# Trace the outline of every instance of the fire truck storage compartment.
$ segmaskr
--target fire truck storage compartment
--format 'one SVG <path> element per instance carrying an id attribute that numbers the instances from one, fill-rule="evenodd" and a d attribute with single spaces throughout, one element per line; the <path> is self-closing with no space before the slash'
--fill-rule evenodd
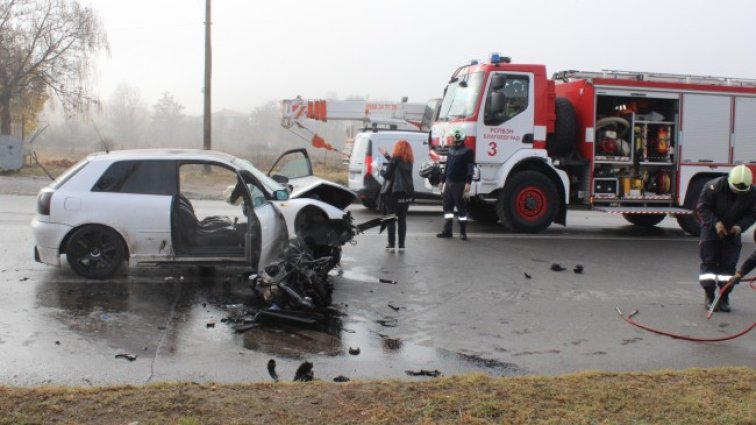
<path id="1" fill-rule="evenodd" d="M 668 204 L 672 202 L 675 182 L 677 134 L 679 111 L 679 98 L 676 94 L 658 93 L 614 93 L 598 90 L 596 102 L 593 177 L 592 191 L 595 204 L 621 204 L 632 205 L 654 203 Z"/>

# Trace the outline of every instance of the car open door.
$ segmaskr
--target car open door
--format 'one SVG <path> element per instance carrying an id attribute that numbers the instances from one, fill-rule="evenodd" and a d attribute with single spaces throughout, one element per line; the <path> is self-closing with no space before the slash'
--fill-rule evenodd
<path id="1" fill-rule="evenodd" d="M 306 149 L 300 148 L 286 151 L 278 158 L 268 173 L 269 176 L 280 183 L 291 187 L 291 198 L 309 198 L 321 200 L 343 210 L 356 199 L 356 194 L 347 188 L 333 182 L 314 176 L 311 161 Z"/>

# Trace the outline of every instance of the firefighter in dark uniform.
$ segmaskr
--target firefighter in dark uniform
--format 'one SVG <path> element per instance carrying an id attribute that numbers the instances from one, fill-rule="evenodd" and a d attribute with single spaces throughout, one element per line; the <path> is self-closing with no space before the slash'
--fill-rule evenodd
<path id="1" fill-rule="evenodd" d="M 719 177 L 707 183 L 700 196 L 697 207 L 697 212 L 701 221 L 700 241 L 699 245 L 701 262 L 699 280 L 706 294 L 706 308 L 709 309 L 716 295 L 717 284 L 721 289 L 734 276 L 741 249 L 741 232 L 750 227 L 756 220 L 756 190 L 752 186 L 753 177 L 751 171 L 744 165 L 738 165 L 732 169 L 727 177 Z M 724 312 L 730 312 L 729 293 L 721 294 L 719 309 Z"/>
<path id="2" fill-rule="evenodd" d="M 466 228 L 467 220 L 467 208 L 464 196 L 465 192 L 469 192 L 474 170 L 474 152 L 464 145 L 465 135 L 461 128 L 455 128 L 450 131 L 449 140 L 452 145 L 449 149 L 447 155 L 446 167 L 441 178 L 440 190 L 443 195 L 444 226 L 442 232 L 435 235 L 440 238 L 452 238 L 452 223 L 454 216 L 454 210 L 456 206 L 460 231 L 461 240 L 467 240 Z"/>
<path id="3" fill-rule="evenodd" d="M 734 286 L 735 285 L 739 284 L 743 277 L 752 271 L 756 266 L 756 250 L 754 250 L 746 260 L 742 263 L 740 267 L 731 280 Z M 729 299 L 728 300 L 727 310 L 722 308 L 720 299 L 720 310 L 730 312 Z M 753 234 L 754 240 L 756 243 L 756 229 Z M 734 288 L 730 288 L 728 292 L 728 299 L 729 297 L 729 293 Z"/>

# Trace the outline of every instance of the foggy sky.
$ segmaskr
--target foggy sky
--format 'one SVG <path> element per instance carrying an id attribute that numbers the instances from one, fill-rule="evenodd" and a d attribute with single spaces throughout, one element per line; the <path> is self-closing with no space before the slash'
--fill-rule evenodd
<path id="1" fill-rule="evenodd" d="M 246 112 L 269 101 L 301 95 L 305 98 L 364 96 L 374 100 L 398 100 L 404 95 L 416 103 L 441 96 L 445 83 L 456 68 L 474 58 L 483 59 L 494 51 L 513 58 L 513 62 L 546 64 L 549 74 L 566 69 L 597 71 L 603 69 L 665 72 L 747 78 L 756 78 L 756 57 L 753 53 L 756 40 L 756 1 L 651 0 L 615 1 L 587 0 L 467 1 L 332 0 L 304 1 L 212 0 L 213 59 L 213 111 L 228 109 Z M 96 91 L 100 98 L 108 98 L 119 84 L 126 83 L 139 89 L 146 103 L 153 105 L 163 91 L 172 93 L 190 115 L 202 113 L 205 0 L 133 0 L 126 2 L 107 0 L 82 0 L 83 4 L 91 5 L 102 19 L 110 41 L 111 55 L 101 57 L 96 64 Z"/>

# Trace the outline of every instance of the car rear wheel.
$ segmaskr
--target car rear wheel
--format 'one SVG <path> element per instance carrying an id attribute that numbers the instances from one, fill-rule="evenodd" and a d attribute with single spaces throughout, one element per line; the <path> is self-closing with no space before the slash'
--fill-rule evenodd
<path id="1" fill-rule="evenodd" d="M 126 257 L 126 249 L 120 235 L 114 230 L 108 227 L 96 225 L 88 225 L 78 229 L 70 236 L 66 249 L 66 255 L 68 263 L 75 272 L 88 279 L 104 279 L 113 275 L 122 264 Z"/>

